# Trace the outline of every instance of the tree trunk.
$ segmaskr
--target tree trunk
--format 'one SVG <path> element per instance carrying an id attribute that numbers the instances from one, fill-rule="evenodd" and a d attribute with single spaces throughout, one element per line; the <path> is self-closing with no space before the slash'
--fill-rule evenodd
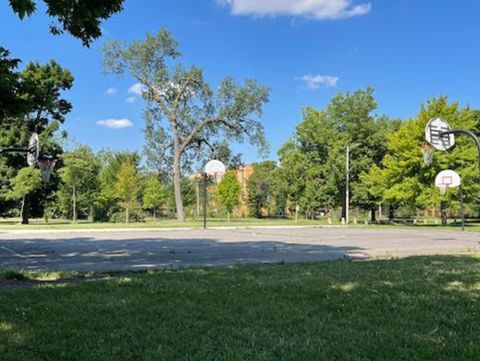
<path id="1" fill-rule="evenodd" d="M 227 223 L 230 223 L 230 213 L 228 210 L 227 215 Z"/>
<path id="2" fill-rule="evenodd" d="M 373 206 L 371 208 L 371 222 L 374 223 L 376 222 L 376 208 L 377 207 Z"/>
<path id="3" fill-rule="evenodd" d="M 393 206 L 391 205 L 389 205 L 389 219 L 390 223 L 393 223 L 394 218 L 395 214 L 395 211 Z"/>
<path id="4" fill-rule="evenodd" d="M 76 201 L 76 188 L 77 187 L 73 186 L 72 203 L 73 201 L 73 215 L 72 213 L 73 222 L 76 223 L 77 219 Z"/>
<path id="5" fill-rule="evenodd" d="M 174 176 L 174 189 L 175 201 L 177 220 L 181 222 L 185 222 L 185 216 L 184 212 L 183 201 L 181 191 L 181 172 L 180 157 L 180 153 L 179 146 L 175 145 L 174 164 L 173 170 Z"/>
<path id="6" fill-rule="evenodd" d="M 200 218 L 200 183 L 198 179 L 197 178 L 196 185 L 196 218 Z"/>
<path id="7" fill-rule="evenodd" d="M 22 199 L 20 214 L 20 219 L 19 223 L 24 225 L 23 220 L 24 211 L 25 207 L 26 195 L 24 195 Z"/>
<path id="8" fill-rule="evenodd" d="M 22 220 L 21 224 L 29 224 L 29 198 L 28 194 L 24 196 L 22 204 L 22 216 L 21 214 Z"/>
<path id="9" fill-rule="evenodd" d="M 155 221 L 156 223 L 156 210 L 154 207 L 153 212 L 154 223 Z"/>
<path id="10" fill-rule="evenodd" d="M 442 226 L 447 226 L 447 221 L 446 204 L 443 200 L 440 204 L 441 208 L 441 214 L 442 222 Z"/>
<path id="11" fill-rule="evenodd" d="M 129 209 L 130 208 L 126 207 L 126 224 L 130 223 L 129 222 Z"/>

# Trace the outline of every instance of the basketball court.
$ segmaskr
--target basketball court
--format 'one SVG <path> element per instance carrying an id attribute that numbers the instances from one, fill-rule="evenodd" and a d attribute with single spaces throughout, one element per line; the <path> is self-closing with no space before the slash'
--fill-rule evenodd
<path id="1" fill-rule="evenodd" d="M 362 259 L 372 257 L 403 257 L 417 255 L 452 254 L 480 251 L 478 233 L 432 230 L 425 229 L 359 228 L 277 228 L 186 230 L 147 230 L 71 231 L 13 231 L 0 233 L 0 269 L 53 270 L 99 271 L 104 270 L 130 270 L 203 266 L 227 266 L 239 264 L 257 264 L 325 261 L 347 257 Z"/>

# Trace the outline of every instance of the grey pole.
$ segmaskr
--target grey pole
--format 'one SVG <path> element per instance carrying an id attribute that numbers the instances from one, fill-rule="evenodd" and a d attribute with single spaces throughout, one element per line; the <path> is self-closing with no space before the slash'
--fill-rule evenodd
<path id="1" fill-rule="evenodd" d="M 348 226 L 349 223 L 349 180 L 350 172 L 349 168 L 350 156 L 350 148 L 347 144 L 346 153 L 346 187 L 345 206 L 345 221 Z"/>
<path id="2" fill-rule="evenodd" d="M 203 228 L 206 229 L 207 229 L 207 184 L 208 176 L 205 172 L 204 175 L 204 195 L 203 214 Z"/>
<path id="3" fill-rule="evenodd" d="M 460 186 L 459 188 L 461 204 L 461 221 L 462 231 L 466 230 L 465 229 L 465 220 L 464 203 L 464 199 L 462 187 Z"/>

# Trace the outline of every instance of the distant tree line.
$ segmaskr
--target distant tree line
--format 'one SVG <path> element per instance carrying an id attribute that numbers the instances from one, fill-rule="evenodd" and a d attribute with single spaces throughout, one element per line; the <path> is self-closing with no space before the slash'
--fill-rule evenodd
<path id="1" fill-rule="evenodd" d="M 313 218 L 321 214 L 334 214 L 339 217 L 345 216 L 346 170 L 346 147 L 350 147 L 350 177 L 351 207 L 370 213 L 373 222 L 381 206 L 391 219 L 398 215 L 411 217 L 420 214 L 424 216 L 437 216 L 440 209 L 448 209 L 453 214 L 458 213 L 460 205 L 457 188 L 449 190 L 445 196 L 441 196 L 434 184 L 435 175 L 445 169 L 453 169 L 460 174 L 468 212 L 472 216 L 479 216 L 480 187 L 476 147 L 470 139 L 458 136 L 455 148 L 446 152 L 435 152 L 433 163 L 429 165 L 424 164 L 421 146 L 424 142 L 424 131 L 429 119 L 440 117 L 448 121 L 452 127 L 472 130 L 480 133 L 480 111 L 449 102 L 446 96 L 434 98 L 421 105 L 418 116 L 406 120 L 392 119 L 383 115 L 375 115 L 377 105 L 372 87 L 351 92 L 337 94 L 324 110 L 320 110 L 310 107 L 304 108 L 302 121 L 298 124 L 294 137 L 282 146 L 278 153 L 279 159 L 278 163 L 270 161 L 256 164 L 254 175 L 248 180 L 248 202 L 251 215 L 259 217 L 286 211 L 292 215 L 297 208 L 308 218 Z"/>

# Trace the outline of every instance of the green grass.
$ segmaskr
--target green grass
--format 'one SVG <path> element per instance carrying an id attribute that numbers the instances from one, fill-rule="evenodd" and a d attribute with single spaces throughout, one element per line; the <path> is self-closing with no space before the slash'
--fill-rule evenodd
<path id="1" fill-rule="evenodd" d="M 55 219 L 47 223 L 42 219 L 31 219 L 29 225 L 24 225 L 18 224 L 18 219 L 0 219 L 0 230 L 70 230 L 103 229 L 121 229 L 128 228 L 139 229 L 186 228 L 203 228 L 203 219 L 191 220 L 182 223 L 172 219 L 163 219 L 155 222 L 151 218 L 142 223 L 94 223 L 82 220 L 75 223 L 69 220 L 59 219 Z M 326 218 L 314 220 L 299 219 L 296 223 L 293 219 L 277 218 L 265 218 L 261 219 L 249 218 L 237 218 L 233 219 L 228 223 L 226 219 L 220 218 L 213 218 L 208 220 L 208 227 L 244 227 L 267 226 L 325 226 L 329 224 Z M 434 224 L 432 219 L 427 225 L 420 221 L 415 225 L 407 225 L 399 224 L 365 225 L 360 219 L 357 225 L 350 224 L 350 227 L 371 228 L 405 228 L 426 229 L 459 230 L 460 224 L 449 223 L 448 227 L 443 227 L 439 224 Z M 467 224 L 466 230 L 476 232 L 480 231 L 480 225 L 476 224 Z M 333 226 L 339 226 L 342 224 L 336 219 L 334 219 Z"/>
<path id="2" fill-rule="evenodd" d="M 140 223 L 94 223 L 86 221 L 81 221 L 74 223 L 68 220 L 52 220 L 46 224 L 43 219 L 35 219 L 31 220 L 29 225 L 24 225 L 18 224 L 18 220 L 4 219 L 0 221 L 0 230 L 33 229 L 98 229 L 121 228 L 181 228 L 185 227 L 190 228 L 203 228 L 203 219 L 193 220 L 188 220 L 182 223 L 171 219 L 163 219 L 157 222 L 150 220 Z M 266 218 L 262 219 L 246 218 L 241 218 L 233 219 L 228 223 L 226 219 L 220 218 L 208 219 L 208 227 L 236 227 L 288 225 L 327 225 L 327 219 L 317 220 L 300 220 L 296 223 L 290 219 L 284 219 Z"/>
<path id="3" fill-rule="evenodd" d="M 439 256 L 362 262 L 339 261 L 316 264 L 236 267 L 232 269 L 197 269 L 125 275 L 103 280 L 93 280 L 77 283 L 62 283 L 0 291 L 0 357 L 2 361 L 23 360 L 323 360 L 480 360 L 480 259 L 475 256 Z"/>

